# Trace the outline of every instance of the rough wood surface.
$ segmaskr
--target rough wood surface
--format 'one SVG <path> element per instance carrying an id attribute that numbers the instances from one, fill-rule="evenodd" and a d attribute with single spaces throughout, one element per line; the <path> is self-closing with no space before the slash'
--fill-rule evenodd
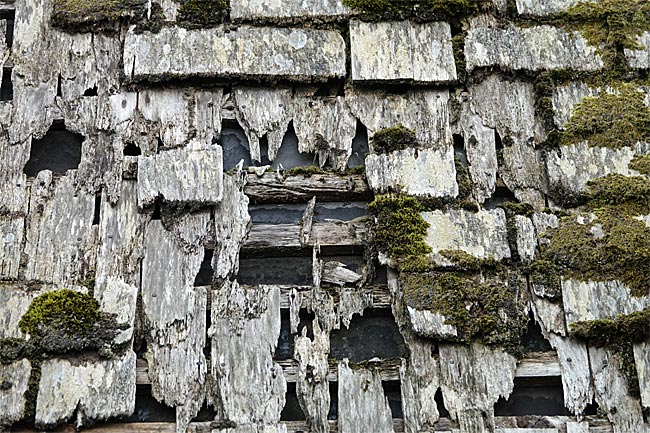
<path id="1" fill-rule="evenodd" d="M 210 214 L 198 213 L 180 222 L 180 236 L 166 230 L 159 221 L 151 221 L 146 228 L 144 242 L 144 257 L 142 265 L 142 299 L 149 353 L 149 376 L 151 380 L 153 395 L 159 400 L 176 407 L 178 433 L 184 432 L 187 425 L 198 412 L 204 400 L 204 388 L 207 367 L 203 349 L 206 343 L 206 310 L 207 294 L 205 288 L 192 286 L 203 258 L 203 248 L 200 248 L 202 238 L 200 233 L 206 233 Z M 184 232 L 198 236 L 189 243 L 181 237 Z M 196 367 L 187 368 L 188 364 Z"/>
<path id="2" fill-rule="evenodd" d="M 136 354 L 129 349 L 125 354 L 114 360 L 83 361 L 73 363 L 65 359 L 55 359 L 44 361 L 41 367 L 41 376 L 37 398 L 35 424 L 46 428 L 68 420 L 74 417 L 76 427 L 120 416 L 128 416 L 134 411 L 136 387 Z"/>
<path id="3" fill-rule="evenodd" d="M 243 251 L 258 253 L 269 250 L 294 249 L 304 248 L 301 224 L 256 224 L 251 227 L 248 237 L 243 244 Z M 318 244 L 322 247 L 335 246 L 359 246 L 363 244 L 367 229 L 365 224 L 352 222 L 321 223 L 315 222 L 312 226 L 310 237 L 307 246 Z"/>
<path id="4" fill-rule="evenodd" d="M 247 184 L 245 188 L 245 192 L 252 204 L 275 203 L 305 203 L 315 196 L 318 202 L 337 201 L 368 201 L 373 197 L 362 175 L 349 175 L 327 174 L 300 175 L 284 177 L 275 172 L 269 172 L 260 177 L 251 174 L 247 175 Z"/>
<path id="5" fill-rule="evenodd" d="M 338 364 L 339 383 L 338 388 L 338 400 L 339 404 L 338 417 L 338 430 L 342 433 L 363 433 L 369 431 L 380 433 L 394 433 L 393 425 L 389 403 L 384 394 L 379 373 L 375 370 L 353 369 L 348 365 L 348 361 L 345 359 Z"/>
<path id="6" fill-rule="evenodd" d="M 211 339 L 211 376 L 214 383 L 214 390 L 211 398 L 217 410 L 217 421 L 231 422 L 238 426 L 253 424 L 272 425 L 279 423 L 281 410 L 285 403 L 286 383 L 281 366 L 273 361 L 272 355 L 275 351 L 280 333 L 280 291 L 278 287 L 262 286 L 247 289 L 240 287 L 237 281 L 223 283 L 222 287 L 213 289 L 211 313 L 211 325 L 209 331 Z"/>

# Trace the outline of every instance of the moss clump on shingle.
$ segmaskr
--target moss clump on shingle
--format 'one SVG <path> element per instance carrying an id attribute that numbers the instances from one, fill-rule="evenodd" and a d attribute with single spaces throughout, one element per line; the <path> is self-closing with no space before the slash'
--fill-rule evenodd
<path id="1" fill-rule="evenodd" d="M 572 336 L 585 339 L 591 344 L 598 346 L 609 346 L 618 359 L 621 369 L 628 380 L 628 391 L 635 396 L 639 395 L 638 377 L 634 357 L 633 344 L 647 341 L 650 337 L 650 308 L 645 310 L 625 315 L 620 315 L 613 319 L 604 319 L 578 322 L 570 324 L 570 332 Z"/>
<path id="2" fill-rule="evenodd" d="M 588 141 L 590 146 L 618 148 L 627 146 L 632 148 L 638 141 L 650 141 L 650 109 L 645 104 L 645 94 L 637 90 L 632 85 L 621 85 L 617 90 L 618 94 L 604 93 L 594 97 L 585 97 L 576 107 L 562 134 L 560 144 L 565 145 Z"/>
<path id="3" fill-rule="evenodd" d="M 53 25 L 67 31 L 91 31 L 116 30 L 118 25 L 121 21 L 132 20 L 138 20 L 144 17 L 146 9 L 146 1 L 142 0 L 108 0 L 104 1 L 84 0 L 53 0 L 52 23 Z"/>
<path id="4" fill-rule="evenodd" d="M 61 289 L 42 294 L 34 298 L 28 309 L 19 322 L 19 327 L 21 331 L 30 335 L 29 350 L 33 353 L 63 353 L 100 350 L 100 354 L 110 355 L 114 337 L 127 326 L 117 324 L 114 315 L 102 313 L 99 309 L 99 302 L 90 295 L 66 289 Z"/>
<path id="5" fill-rule="evenodd" d="M 596 281 L 619 280 L 626 284 L 634 296 L 643 296 L 650 293 L 650 281 L 647 276 L 647 271 L 650 267 L 650 227 L 635 217 L 650 213 L 650 180 L 643 177 L 628 177 L 617 174 L 612 174 L 588 182 L 589 191 L 586 195 L 586 202 L 580 222 L 575 215 L 561 217 L 558 227 L 549 231 L 550 243 L 542 252 L 541 259 L 555 263 L 562 274 L 575 279 Z"/>
<path id="6" fill-rule="evenodd" d="M 98 301 L 90 295 L 66 289 L 62 289 L 45 293 L 35 298 L 26 312 L 20 320 L 19 325 L 21 331 L 32 335 L 40 325 L 59 326 L 64 332 L 74 333 L 88 331 L 101 317 Z"/>
<path id="7" fill-rule="evenodd" d="M 645 175 L 650 175 L 650 155 L 635 155 L 635 156 L 628 166 L 629 168 L 638 172 Z"/>
<path id="8" fill-rule="evenodd" d="M 414 131 L 399 124 L 398 125 L 377 131 L 371 138 L 374 153 L 387 154 L 395 151 L 418 147 L 418 142 Z"/>
<path id="9" fill-rule="evenodd" d="M 213 27 L 223 23 L 227 19 L 229 10 L 229 2 L 226 0 L 185 0 L 179 5 L 177 21 L 181 26 L 192 29 Z"/>
<path id="10" fill-rule="evenodd" d="M 645 0 L 599 0 L 597 1 L 583 1 L 571 7 L 559 15 L 560 22 L 582 31 L 585 37 L 591 45 L 598 47 L 606 62 L 611 66 L 619 60 L 624 61 L 623 49 L 642 49 L 636 38 L 644 32 L 650 30 L 650 4 Z"/>
<path id="11" fill-rule="evenodd" d="M 447 324 L 455 326 L 458 334 L 457 341 L 469 341 L 476 338 L 488 344 L 501 346 L 512 353 L 518 353 L 522 336 L 526 328 L 527 318 L 523 311 L 524 300 L 519 298 L 523 292 L 516 275 L 503 268 L 486 270 L 481 273 L 472 273 L 456 271 L 442 272 L 401 273 L 399 278 L 400 286 L 403 292 L 406 305 L 419 310 L 426 310 L 444 315 Z"/>
<path id="12" fill-rule="evenodd" d="M 426 209 L 416 198 L 404 196 L 389 196 L 385 195 L 378 197 L 368 205 L 369 212 L 373 214 L 375 222 L 372 227 L 372 239 L 377 249 L 385 253 L 396 262 L 426 264 L 426 255 L 431 252 L 431 248 L 426 244 L 425 239 L 429 225 L 420 214 Z"/>
<path id="13" fill-rule="evenodd" d="M 481 2 L 478 0 L 343 0 L 344 4 L 352 9 L 360 12 L 366 15 L 366 18 L 373 19 L 403 19 L 408 18 L 425 21 L 434 20 L 457 21 L 463 18 L 471 16 L 477 13 Z"/>

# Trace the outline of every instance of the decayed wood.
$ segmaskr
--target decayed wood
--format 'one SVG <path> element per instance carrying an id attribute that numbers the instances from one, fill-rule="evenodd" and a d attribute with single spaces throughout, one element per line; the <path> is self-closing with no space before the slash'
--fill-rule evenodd
<path id="1" fill-rule="evenodd" d="M 309 295 L 313 287 L 309 286 L 288 285 L 273 285 L 273 287 L 279 287 L 280 291 L 280 309 L 291 309 L 291 293 L 294 289 L 302 295 L 301 299 L 300 308 L 305 309 L 309 307 L 310 300 Z M 366 286 L 363 290 L 368 292 L 370 299 L 370 304 L 368 308 L 376 309 L 383 308 L 388 308 L 391 306 L 390 295 L 385 285 Z M 211 302 L 211 292 L 209 286 L 203 286 L 208 292 L 208 309 L 210 309 Z M 240 285 L 246 290 L 253 289 L 258 286 Z"/>
<path id="2" fill-rule="evenodd" d="M 509 428 L 505 425 L 527 424 L 525 420 L 530 420 L 529 424 L 534 424 L 535 420 L 543 419 L 547 421 L 549 425 L 563 425 L 574 420 L 574 418 L 565 416 L 522 416 L 520 417 L 496 417 L 497 433 L 558 433 L 563 430 L 555 428 Z M 98 425 L 82 430 L 87 433 L 124 433 L 128 432 L 139 433 L 175 433 L 175 423 L 163 422 L 148 422 L 146 423 L 108 423 Z M 612 427 L 606 419 L 595 417 L 583 417 L 583 423 L 589 424 L 588 433 L 612 433 Z M 310 431 L 304 421 L 283 421 L 278 424 L 286 426 L 287 433 L 304 433 Z M 210 433 L 214 431 L 212 422 L 194 422 L 189 424 L 187 433 Z M 457 426 L 450 420 L 446 418 L 441 418 L 435 433 L 458 433 Z M 48 432 L 55 433 L 78 433 L 73 425 L 64 425 Z M 393 418 L 393 428 L 395 433 L 404 433 L 403 420 Z M 13 433 L 35 433 L 40 431 L 30 428 L 17 428 L 12 430 Z M 329 433 L 338 433 L 338 421 L 329 421 Z"/>
<path id="3" fill-rule="evenodd" d="M 549 353 L 537 354 L 533 357 L 520 359 L 515 372 L 515 377 L 524 378 L 536 377 L 540 378 L 545 377 L 555 377 L 560 376 L 560 367 L 555 352 L 547 352 Z M 368 368 L 375 368 L 379 371 L 382 381 L 396 381 L 400 380 L 400 375 L 399 371 L 401 363 L 401 359 L 389 359 L 368 363 Z M 282 367 L 287 383 L 295 382 L 298 374 L 298 365 L 296 361 L 292 359 L 276 361 Z M 137 384 L 150 384 L 147 369 L 147 364 L 145 360 L 139 359 L 137 362 Z M 334 362 L 329 363 L 328 381 L 335 382 L 338 380 L 338 364 Z"/>
<path id="4" fill-rule="evenodd" d="M 306 246 L 302 242 L 302 229 L 300 224 L 260 224 L 252 226 L 247 239 L 242 246 L 244 251 L 259 253 L 265 250 L 302 248 Z M 307 246 L 318 244 L 322 247 L 333 246 L 359 246 L 363 244 L 367 226 L 363 223 L 342 222 L 338 223 L 313 223 Z"/>
<path id="5" fill-rule="evenodd" d="M 289 176 L 284 178 L 277 173 L 265 173 L 261 178 L 252 174 L 248 175 L 245 193 L 250 199 L 252 204 L 279 203 L 306 203 L 315 196 L 318 202 L 339 201 L 368 201 L 372 199 L 372 193 L 369 189 L 363 175 L 340 175 L 332 173 Z"/>

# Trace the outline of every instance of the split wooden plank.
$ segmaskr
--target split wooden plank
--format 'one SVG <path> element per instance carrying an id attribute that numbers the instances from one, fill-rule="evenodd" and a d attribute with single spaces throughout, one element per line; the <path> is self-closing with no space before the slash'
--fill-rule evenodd
<path id="1" fill-rule="evenodd" d="M 319 174 L 289 176 L 285 178 L 274 172 L 270 172 L 258 177 L 249 173 L 244 193 L 249 197 L 251 204 L 284 203 L 306 203 L 315 196 L 318 202 L 365 201 L 372 200 L 373 195 L 367 184 L 363 175 L 327 173 Z"/>
<path id="2" fill-rule="evenodd" d="M 550 352 L 519 360 L 515 374 L 515 377 L 525 378 L 536 377 L 556 377 L 560 376 L 560 367 L 555 352 Z M 400 381 L 399 368 L 401 364 L 401 359 L 387 359 L 376 362 L 367 363 L 369 368 L 375 368 L 379 370 L 382 381 Z M 296 361 L 292 359 L 276 361 L 282 366 L 285 378 L 290 383 L 295 382 L 298 374 L 298 365 Z M 149 384 L 147 365 L 146 360 L 138 359 L 137 364 L 137 384 Z M 329 366 L 328 381 L 333 382 L 338 381 L 338 362 L 331 362 Z"/>
<path id="3" fill-rule="evenodd" d="M 258 253 L 270 250 L 299 249 L 306 247 L 301 241 L 301 224 L 258 224 L 252 226 L 248 237 L 243 246 L 243 251 Z M 327 223 L 314 223 L 312 229 L 308 245 L 318 244 L 322 247 L 362 246 L 367 231 L 365 223 L 347 222 Z"/>
<path id="4" fill-rule="evenodd" d="M 175 423 L 167 422 L 144 422 L 140 423 L 110 423 L 98 424 L 92 427 L 84 428 L 84 432 L 89 433 L 176 433 Z M 525 417 L 496 417 L 497 433 L 554 433 L 562 430 L 557 428 L 510 428 L 501 426 L 511 423 L 513 419 L 534 418 L 526 415 Z M 612 427 L 605 418 L 591 417 L 585 417 L 584 422 L 589 424 L 589 433 L 612 433 Z M 219 430 L 214 430 L 213 423 L 209 422 L 193 422 L 189 424 L 188 433 L 211 433 Z M 286 428 L 287 433 L 302 433 L 310 431 L 304 421 L 281 421 Z M 441 418 L 436 433 L 458 433 L 456 424 L 451 419 Z M 567 416 L 539 416 L 553 425 L 562 425 L 575 419 Z M 76 433 L 77 431 L 73 425 L 64 425 L 47 432 L 54 433 Z M 394 433 L 404 433 L 403 419 L 393 419 Z M 15 433 L 40 433 L 42 431 L 26 427 L 19 427 L 10 430 Z M 329 421 L 329 429 L 331 433 L 338 433 L 338 421 Z"/>

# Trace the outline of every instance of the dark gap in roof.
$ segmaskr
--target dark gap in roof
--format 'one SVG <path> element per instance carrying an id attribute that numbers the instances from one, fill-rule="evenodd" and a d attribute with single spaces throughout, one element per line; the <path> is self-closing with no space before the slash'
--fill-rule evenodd
<path id="1" fill-rule="evenodd" d="M 253 166 L 248 140 L 242 127 L 236 121 L 224 119 L 222 123 L 221 134 L 217 141 L 222 148 L 223 152 L 223 167 L 224 171 L 232 169 L 243 159 L 244 160 L 243 167 Z"/>
<path id="2" fill-rule="evenodd" d="M 86 89 L 84 92 L 83 96 L 87 97 L 91 97 L 98 96 L 98 89 L 96 84 L 94 87 Z"/>
<path id="3" fill-rule="evenodd" d="M 401 382 L 398 380 L 391 381 L 382 381 L 382 386 L 385 396 L 388 400 L 391 412 L 392 418 L 396 418 L 400 419 L 403 418 L 403 413 L 401 391 Z"/>
<path id="4" fill-rule="evenodd" d="M 30 154 L 30 158 L 24 169 L 25 174 L 30 177 L 34 177 L 42 170 L 48 169 L 57 174 L 65 174 L 68 170 L 78 168 L 81 160 L 82 146 L 84 138 L 81 134 L 74 133 L 66 130 L 63 122 L 54 122 L 43 138 L 39 139 L 32 139 Z"/>
<path id="5" fill-rule="evenodd" d="M 271 161 L 269 160 L 268 153 L 268 137 L 265 133 L 265 135 L 259 139 L 260 154 L 260 158 L 261 158 L 258 165 L 263 166 L 267 165 L 271 165 Z"/>
<path id="6" fill-rule="evenodd" d="M 0 18 L 7 21 L 5 37 L 6 43 L 10 49 L 13 45 L 14 36 L 15 16 L 15 10 L 11 9 L 4 9 L 0 11 Z"/>
<path id="7" fill-rule="evenodd" d="M 138 145 L 137 145 L 133 142 L 127 142 L 125 146 L 123 152 L 124 156 L 137 156 L 141 155 L 141 150 Z"/>
<path id="8" fill-rule="evenodd" d="M 280 421 L 304 421 L 306 418 L 304 413 L 298 401 L 296 391 L 296 383 L 287 383 L 287 389 L 285 397 L 285 405 L 281 413 Z"/>
<path id="9" fill-rule="evenodd" d="M 553 350 L 548 340 L 543 336 L 541 327 L 539 326 L 531 310 L 529 313 L 529 319 L 527 323 L 527 330 L 522 339 L 522 345 L 525 352 L 547 352 Z"/>
<path id="10" fill-rule="evenodd" d="M 292 359 L 294 351 L 296 337 L 302 335 L 303 328 L 306 328 L 306 336 L 311 339 L 314 339 L 313 330 L 313 321 L 315 317 L 314 313 L 308 312 L 305 310 L 301 310 L 299 314 L 300 318 L 300 322 L 297 334 L 291 334 L 289 311 L 287 310 L 281 310 L 281 325 L 280 334 L 274 357 L 275 360 L 283 360 Z"/>
<path id="11" fill-rule="evenodd" d="M 445 408 L 444 400 L 441 388 L 438 388 L 436 392 L 434 397 L 434 401 L 436 402 L 438 413 L 439 411 L 439 416 L 442 418 L 448 418 L 450 415 L 446 407 Z"/>
<path id="12" fill-rule="evenodd" d="M 309 153 L 300 153 L 298 149 L 298 139 L 293 126 L 293 122 L 290 122 L 275 159 L 272 165 L 273 169 L 278 169 L 280 163 L 284 169 L 287 169 L 296 167 L 315 166 L 315 158 L 313 154 Z"/>
<path id="13" fill-rule="evenodd" d="M 212 284 L 212 280 L 214 273 L 212 266 L 212 261 L 214 250 L 208 248 L 204 248 L 204 257 L 199 270 L 195 278 L 194 286 L 208 286 Z"/>
<path id="14" fill-rule="evenodd" d="M 564 407 L 564 398 L 561 377 L 550 377 L 546 378 L 515 378 L 513 391 L 507 400 L 500 398 L 498 402 L 494 405 L 495 416 L 525 416 L 530 415 L 553 416 L 569 416 L 570 412 Z"/>
<path id="15" fill-rule="evenodd" d="M 333 330 L 330 337 L 330 352 L 329 357 L 339 360 L 347 358 L 354 363 L 365 361 L 375 358 L 386 359 L 404 357 L 408 354 L 402 335 L 389 309 L 366 309 L 363 316 L 355 315 L 352 319 L 348 330 L 343 325 L 340 330 Z"/>
<path id="16" fill-rule="evenodd" d="M 58 74 L 57 83 L 57 87 L 56 96 L 61 97 L 62 97 L 62 78 L 61 74 Z"/>
<path id="17" fill-rule="evenodd" d="M 369 140 L 367 127 L 359 120 L 357 118 L 356 132 L 352 142 L 352 154 L 348 160 L 347 167 L 351 168 L 359 166 L 365 166 L 365 159 L 369 151 Z"/>
<path id="18" fill-rule="evenodd" d="M 240 284 L 250 285 L 267 284 L 310 285 L 313 283 L 312 272 L 312 256 L 305 256 L 303 257 L 291 257 L 241 258 L 240 256 L 239 271 L 237 279 Z"/>
<path id="19" fill-rule="evenodd" d="M 175 422 L 176 418 L 175 409 L 157 401 L 152 394 L 151 385 L 139 385 L 136 385 L 136 394 L 135 411 L 131 416 L 121 419 L 120 422 Z"/>
<path id="20" fill-rule="evenodd" d="M 13 74 L 12 68 L 3 68 L 3 73 L 2 80 L 0 83 L 0 101 L 9 101 L 13 100 L 13 91 L 12 72 Z"/>
<path id="21" fill-rule="evenodd" d="M 92 225 L 98 225 L 100 222 L 101 211 L 102 195 L 101 190 L 95 194 L 95 198 L 94 213 L 93 221 Z"/>

